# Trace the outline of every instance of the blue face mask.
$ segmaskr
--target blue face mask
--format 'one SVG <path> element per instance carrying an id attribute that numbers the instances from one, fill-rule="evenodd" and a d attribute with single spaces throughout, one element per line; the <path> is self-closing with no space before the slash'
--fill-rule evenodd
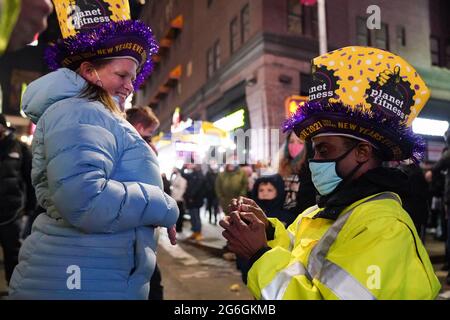
<path id="1" fill-rule="evenodd" d="M 318 192 L 323 196 L 330 194 L 338 186 L 342 179 L 336 172 L 336 162 L 311 162 L 310 160 L 309 166 L 311 173 L 313 183 Z"/>
<path id="2" fill-rule="evenodd" d="M 320 195 L 325 196 L 329 194 L 334 191 L 339 184 L 343 181 L 343 177 L 338 174 L 336 170 L 338 163 L 346 157 L 356 146 L 356 145 L 337 158 L 329 160 L 309 160 L 309 166 L 311 173 L 312 181 L 315 187 L 320 194 Z M 359 168 L 358 165 L 355 169 Z M 354 172 L 357 170 L 353 170 L 353 174 Z"/>

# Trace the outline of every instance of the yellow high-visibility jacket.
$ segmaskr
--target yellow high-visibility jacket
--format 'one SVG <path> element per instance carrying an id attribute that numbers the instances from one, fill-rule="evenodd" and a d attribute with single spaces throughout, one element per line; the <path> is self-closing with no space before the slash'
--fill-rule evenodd
<path id="1" fill-rule="evenodd" d="M 7 46 L 9 41 L 10 35 L 15 25 L 19 15 L 20 9 L 20 0 L 0 0 L 0 56 L 2 55 Z"/>
<path id="2" fill-rule="evenodd" d="M 418 235 L 411 219 L 401 205 L 401 200 L 396 193 L 384 192 L 360 200 L 345 208 L 336 220 L 321 218 L 313 218 L 322 210 L 316 206 L 305 210 L 286 230 L 282 223 L 276 219 L 269 219 L 275 230 L 275 238 L 267 244 L 272 248 L 265 253 L 252 265 L 248 275 L 248 287 L 257 299 L 310 299 L 314 300 L 331 299 L 434 299 L 440 291 L 440 284 L 435 274 L 427 253 Z"/>

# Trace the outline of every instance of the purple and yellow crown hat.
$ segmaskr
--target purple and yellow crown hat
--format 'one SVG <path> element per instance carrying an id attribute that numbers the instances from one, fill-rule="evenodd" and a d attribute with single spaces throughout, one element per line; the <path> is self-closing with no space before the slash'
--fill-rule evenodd
<path id="1" fill-rule="evenodd" d="M 64 67 L 76 70 L 83 61 L 121 57 L 126 57 L 135 60 L 138 66 L 136 78 L 133 84 L 136 90 L 153 70 L 151 56 L 157 53 L 158 47 L 150 28 L 140 21 L 130 20 L 130 9 L 128 0 L 53 0 L 54 5 L 63 38 L 48 47 L 45 53 L 45 59 L 50 69 L 55 70 Z"/>
<path id="2" fill-rule="evenodd" d="M 369 142 L 377 149 L 384 160 L 400 160 L 411 159 L 417 162 L 423 155 L 425 146 L 423 140 L 412 132 L 412 122 L 417 116 L 429 98 L 430 91 L 416 71 L 410 64 L 400 57 L 392 53 L 379 49 L 367 47 L 351 46 L 332 51 L 312 60 L 312 83 L 310 88 L 308 101 L 299 108 L 283 125 L 284 131 L 293 130 L 301 140 L 308 140 L 315 136 L 336 135 L 346 136 Z"/>

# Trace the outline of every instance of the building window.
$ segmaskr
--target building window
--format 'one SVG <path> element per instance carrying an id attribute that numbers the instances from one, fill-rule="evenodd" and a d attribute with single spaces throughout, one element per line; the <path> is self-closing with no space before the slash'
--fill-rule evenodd
<path id="1" fill-rule="evenodd" d="M 365 46 L 369 46 L 370 40 L 370 35 L 366 25 L 366 19 L 362 17 L 357 17 L 357 19 L 356 24 L 357 22 L 356 31 L 356 44 Z"/>
<path id="2" fill-rule="evenodd" d="M 318 20 L 318 10 L 317 5 L 313 5 L 315 6 L 309 6 L 309 8 L 312 12 L 311 13 L 311 33 L 313 37 L 317 37 L 319 32 L 318 31 L 318 25 L 319 27 Z"/>
<path id="3" fill-rule="evenodd" d="M 238 30 L 238 21 L 236 16 L 231 22 L 230 25 L 230 52 L 232 53 L 236 51 L 239 45 Z"/>
<path id="4" fill-rule="evenodd" d="M 220 42 L 221 41 L 217 40 L 212 48 L 209 48 L 207 52 L 207 78 L 211 78 L 214 73 L 214 72 L 220 68 L 220 62 L 221 64 L 220 57 L 220 53 L 221 55 L 220 48 Z"/>
<path id="5" fill-rule="evenodd" d="M 241 42 L 244 43 L 248 40 L 250 33 L 250 17 L 249 4 L 246 4 L 241 11 Z"/>
<path id="6" fill-rule="evenodd" d="M 439 52 L 439 39 L 435 37 L 432 36 L 430 39 L 431 60 L 432 64 L 432 65 L 436 65 L 438 66 L 440 65 Z"/>
<path id="7" fill-rule="evenodd" d="M 381 27 L 380 29 L 370 30 L 375 33 L 374 39 L 374 43 L 370 44 L 380 49 L 389 50 L 389 42 L 388 29 L 388 25 L 385 23 L 381 23 Z"/>
<path id="8" fill-rule="evenodd" d="M 299 0 L 288 0 L 288 18 L 287 22 L 288 26 L 288 32 L 296 33 L 299 34 L 303 34 L 303 8 Z"/>
<path id="9" fill-rule="evenodd" d="M 207 52 L 207 78 L 209 78 L 213 75 L 214 71 L 214 55 L 213 50 L 211 47 Z"/>
<path id="10" fill-rule="evenodd" d="M 396 36 L 397 40 L 397 47 L 402 47 L 406 46 L 406 32 L 405 27 L 401 26 L 397 26 Z"/>
<path id="11" fill-rule="evenodd" d="M 366 46 L 371 46 L 386 50 L 389 50 L 389 44 L 388 25 L 385 23 L 381 23 L 380 29 L 376 29 L 370 30 L 367 27 L 366 22 L 366 18 L 362 17 L 357 17 L 356 24 L 356 44 Z"/>
<path id="12" fill-rule="evenodd" d="M 221 41 L 217 40 L 214 45 L 214 71 L 218 70 L 220 67 L 220 52 L 221 54 L 220 47 L 220 42 Z"/>

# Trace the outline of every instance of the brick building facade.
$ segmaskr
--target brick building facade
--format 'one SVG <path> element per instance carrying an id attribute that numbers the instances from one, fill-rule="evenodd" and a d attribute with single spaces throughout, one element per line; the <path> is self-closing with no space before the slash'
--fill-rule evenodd
<path id="1" fill-rule="evenodd" d="M 143 90 L 138 93 L 136 99 L 137 104 L 149 104 L 154 108 L 161 120 L 161 130 L 169 130 L 174 108 L 179 107 L 184 118 L 213 121 L 245 106 L 247 128 L 279 128 L 286 115 L 284 103 L 287 96 L 305 94 L 310 72 L 310 60 L 319 53 L 318 36 L 317 6 L 308 7 L 300 5 L 298 0 L 168 0 L 148 3 L 140 15 L 152 27 L 162 47 L 155 71 Z M 326 6 L 328 50 L 350 45 L 372 45 L 400 54 L 423 73 L 433 92 L 434 106 L 426 107 L 428 116 L 438 113 L 438 119 L 450 115 L 449 91 L 443 84 L 442 78 L 447 79 L 446 83 L 450 83 L 450 70 L 443 68 L 432 67 L 432 54 L 430 48 L 430 9 L 435 17 L 440 8 L 426 0 L 417 0 L 412 4 L 409 0 L 377 1 L 381 18 L 381 30 L 367 30 L 366 20 L 370 15 L 366 11 L 373 1 L 367 0 L 327 0 Z"/>

